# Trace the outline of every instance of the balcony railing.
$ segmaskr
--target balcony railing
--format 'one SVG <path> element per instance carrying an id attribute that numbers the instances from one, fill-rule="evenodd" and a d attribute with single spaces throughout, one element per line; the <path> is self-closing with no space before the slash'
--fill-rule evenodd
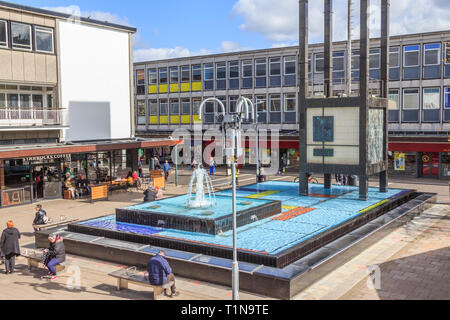
<path id="1" fill-rule="evenodd" d="M 42 110 L 28 109 L 6 108 L 0 108 L 0 127 L 26 127 L 28 126 L 32 127 L 53 126 L 66 126 L 68 123 L 68 110 Z"/>

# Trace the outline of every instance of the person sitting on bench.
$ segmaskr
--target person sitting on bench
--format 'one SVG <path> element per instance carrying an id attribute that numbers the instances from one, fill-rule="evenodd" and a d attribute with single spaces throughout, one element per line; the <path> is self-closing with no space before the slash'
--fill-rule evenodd
<path id="1" fill-rule="evenodd" d="M 42 209 L 42 205 L 38 204 L 37 204 L 35 208 L 36 212 L 35 214 L 35 218 L 33 221 L 33 228 L 35 232 L 39 230 L 34 226 L 40 225 L 43 225 L 49 223 L 50 221 L 50 220 L 47 216 L 47 215 L 46 211 Z"/>
<path id="2" fill-rule="evenodd" d="M 174 296 L 179 296 L 180 292 L 176 290 L 175 281 L 175 277 L 169 264 L 165 258 L 165 252 L 161 250 L 156 256 L 149 260 L 147 265 L 148 279 L 150 284 L 157 286 L 162 286 L 171 282 L 172 282 L 171 289 L 171 293 L 169 296 L 167 293 L 167 289 L 164 289 L 164 295 L 165 295 L 171 298 Z"/>
<path id="3" fill-rule="evenodd" d="M 52 281 L 56 279 L 57 277 L 55 266 L 62 264 L 66 259 L 65 247 L 61 236 L 53 234 L 50 234 L 48 238 L 50 243 L 49 248 L 44 250 L 44 254 L 45 258 L 44 261 L 44 265 L 49 269 L 49 273 L 43 278 L 47 278 Z"/>

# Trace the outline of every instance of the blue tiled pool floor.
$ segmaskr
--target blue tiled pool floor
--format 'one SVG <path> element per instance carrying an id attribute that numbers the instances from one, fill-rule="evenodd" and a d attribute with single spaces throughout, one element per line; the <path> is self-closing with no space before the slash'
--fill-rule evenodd
<path id="1" fill-rule="evenodd" d="M 310 186 L 310 193 L 313 197 L 298 196 L 298 183 L 276 181 L 272 181 L 248 186 L 237 191 L 237 196 L 250 201 L 263 200 L 281 200 L 283 208 L 282 213 L 273 217 L 260 220 L 237 229 L 238 249 L 274 255 L 284 251 L 314 236 L 338 225 L 363 213 L 365 209 L 378 204 L 405 191 L 400 189 L 391 189 L 386 193 L 379 193 L 377 188 L 369 188 L 369 201 L 359 201 L 359 192 L 357 187 L 341 186 L 332 186 L 332 190 L 325 190 L 323 185 L 315 184 Z M 232 247 L 232 230 L 219 235 L 202 234 L 170 229 L 166 229 L 116 222 L 115 215 L 105 217 L 78 223 L 80 224 L 105 229 L 148 235 L 165 238 L 205 244 L 213 246 Z M 231 202 L 224 201 L 220 208 L 221 212 L 231 211 Z M 231 197 L 231 189 L 216 193 L 218 197 Z M 152 205 L 157 205 L 161 202 L 153 202 Z M 162 204 L 160 211 L 165 210 Z"/>

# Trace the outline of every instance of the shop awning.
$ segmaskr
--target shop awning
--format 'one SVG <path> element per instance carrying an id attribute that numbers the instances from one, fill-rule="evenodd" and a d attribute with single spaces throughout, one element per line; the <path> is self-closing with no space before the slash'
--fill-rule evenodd
<path id="1" fill-rule="evenodd" d="M 171 147 L 182 143 L 182 140 L 168 139 L 137 139 L 133 140 L 101 141 L 94 141 L 79 143 L 57 144 L 37 146 L 4 147 L 0 147 L 0 160 L 17 159 L 47 156 L 52 155 L 56 156 L 60 155 L 105 152 L 117 150 L 144 149 L 163 147 Z"/>

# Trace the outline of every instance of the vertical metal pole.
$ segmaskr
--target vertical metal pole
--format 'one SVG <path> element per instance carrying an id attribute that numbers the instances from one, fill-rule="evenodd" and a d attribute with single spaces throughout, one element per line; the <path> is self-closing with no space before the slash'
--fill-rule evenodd
<path id="1" fill-rule="evenodd" d="M 332 24 L 333 26 L 332 11 L 332 0 L 324 0 L 324 10 L 325 14 L 324 21 L 325 24 L 324 29 L 325 38 L 324 39 L 324 93 L 326 98 L 329 98 L 333 96 L 332 83 L 333 58 L 332 56 L 333 48 L 332 39 L 333 31 Z M 324 189 L 331 189 L 331 173 L 324 173 Z"/>
<path id="2" fill-rule="evenodd" d="M 237 133 L 235 129 L 234 132 L 235 134 L 233 138 L 235 141 L 234 158 L 232 162 L 232 202 L 233 224 L 233 251 L 232 274 L 232 300 L 239 300 L 239 269 L 237 253 L 237 225 L 236 218 L 237 220 L 236 197 L 236 166 L 238 142 L 237 139 Z"/>
<path id="3" fill-rule="evenodd" d="M 347 44 L 346 65 L 346 93 L 348 97 L 351 95 L 352 80 L 352 76 L 351 72 L 352 68 L 352 0 L 348 0 L 348 37 Z"/>
<path id="4" fill-rule="evenodd" d="M 360 91 L 360 153 L 359 157 L 360 163 L 360 177 L 359 196 L 360 200 L 368 200 L 368 129 L 368 114 L 369 110 L 368 106 L 369 84 L 369 45 L 370 41 L 369 22 L 369 12 L 370 0 L 360 0 L 360 14 L 361 18 L 360 25 Z"/>
<path id="5" fill-rule="evenodd" d="M 175 185 L 178 186 L 178 150 L 177 146 L 179 145 L 176 145 L 175 148 L 175 155 L 176 153 L 175 162 Z"/>
<path id="6" fill-rule="evenodd" d="M 389 68 L 390 62 L 389 58 L 390 26 L 390 0 L 382 0 L 381 3 L 381 78 L 382 82 L 381 93 L 382 98 L 388 99 L 389 93 Z M 387 108 L 383 110 L 384 114 L 383 121 L 383 158 L 385 169 L 380 172 L 379 183 L 380 192 L 386 193 L 388 190 L 388 110 Z"/>
<path id="7" fill-rule="evenodd" d="M 306 141 L 307 135 L 306 131 L 307 127 L 306 122 L 306 100 L 308 93 L 308 56 L 309 52 L 308 47 L 308 0 L 300 0 L 299 11 L 299 35 L 298 82 L 299 87 L 298 100 L 298 106 L 299 110 L 298 114 L 299 132 L 299 151 L 300 155 L 299 174 L 299 193 L 303 196 L 308 196 L 309 191 L 308 184 L 308 175 L 307 158 Z"/>

